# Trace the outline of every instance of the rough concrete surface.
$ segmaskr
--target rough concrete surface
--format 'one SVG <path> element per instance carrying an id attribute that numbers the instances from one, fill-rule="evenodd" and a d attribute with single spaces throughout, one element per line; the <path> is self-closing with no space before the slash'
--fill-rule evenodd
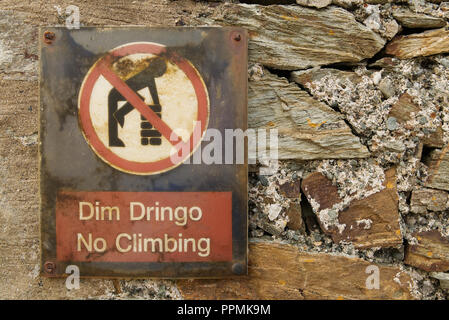
<path id="1" fill-rule="evenodd" d="M 449 262 L 448 246 L 449 226 L 447 151 L 449 139 L 449 81 L 448 2 L 437 1 L 311 0 L 284 5 L 267 6 L 264 0 L 252 1 L 258 5 L 241 4 L 236 1 L 215 2 L 182 0 L 124 1 L 17 1 L 0 1 L 0 286 L 0 299 L 146 299 L 213 298 L 278 298 L 290 296 L 299 299 L 377 299 L 447 299 Z M 249 198 L 250 276 L 240 283 L 230 280 L 187 281 L 82 279 L 78 290 L 66 290 L 64 279 L 49 279 L 39 276 L 38 135 L 38 26 L 65 25 L 65 8 L 70 5 L 79 6 L 81 26 L 128 25 L 157 26 L 225 25 L 243 26 L 249 30 L 249 118 L 256 127 L 279 127 L 285 152 L 275 174 L 263 176 L 254 171 L 249 173 Z M 370 291 L 363 287 L 364 269 L 372 265 L 378 267 L 381 275 L 388 275 L 378 292 Z M 314 180 L 314 190 L 329 190 L 327 197 L 313 196 L 305 187 L 311 174 L 322 178 Z M 378 208 L 383 201 L 388 201 L 388 214 L 383 214 Z M 335 278 L 351 274 L 349 285 Z M 314 279 L 307 287 L 303 279 Z M 318 279 L 324 278 L 330 280 L 323 284 Z"/>

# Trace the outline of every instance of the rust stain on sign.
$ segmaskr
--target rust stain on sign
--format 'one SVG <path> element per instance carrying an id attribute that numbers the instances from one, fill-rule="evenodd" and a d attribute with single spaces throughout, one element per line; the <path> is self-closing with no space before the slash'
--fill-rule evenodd
<path id="1" fill-rule="evenodd" d="M 78 265 L 81 277 L 112 277 L 215 278 L 247 274 L 247 160 L 244 164 L 225 165 L 190 164 L 194 154 L 201 151 L 207 128 L 216 129 L 224 135 L 224 129 L 247 129 L 247 32 L 239 28 L 131 28 L 83 28 L 79 30 L 48 28 L 41 30 L 40 119 L 40 177 L 42 274 L 52 277 L 64 276 L 67 265 Z"/>

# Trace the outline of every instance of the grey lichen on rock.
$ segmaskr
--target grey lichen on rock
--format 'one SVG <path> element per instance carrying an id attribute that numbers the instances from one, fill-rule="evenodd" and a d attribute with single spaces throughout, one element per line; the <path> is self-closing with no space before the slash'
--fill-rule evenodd
<path id="1" fill-rule="evenodd" d="M 315 84 L 322 79 L 327 76 L 337 77 L 343 80 L 351 81 L 352 82 L 356 82 L 360 81 L 360 77 L 356 73 L 348 71 L 343 71 L 338 69 L 326 68 L 320 68 L 316 67 L 318 68 L 314 68 L 302 71 L 295 71 L 291 73 L 291 80 L 305 87 L 308 84 L 315 88 L 316 86 Z"/>
<path id="2" fill-rule="evenodd" d="M 446 111 L 448 86 L 447 81 L 447 69 L 440 61 L 444 61 L 441 55 L 433 57 L 405 60 L 394 58 L 386 58 L 377 61 L 377 67 L 382 67 L 382 70 L 376 71 L 362 65 L 353 68 L 354 72 L 330 68 L 319 67 L 291 72 L 291 79 L 301 85 L 316 99 L 325 103 L 342 113 L 354 131 L 362 138 L 362 142 L 369 148 L 373 156 L 379 156 L 380 163 L 399 163 L 402 155 L 411 155 L 418 144 L 422 142 L 425 146 L 434 147 L 442 147 L 447 140 L 444 133 L 448 131 Z"/>
<path id="3" fill-rule="evenodd" d="M 379 34 L 384 38 L 390 40 L 400 31 L 400 27 L 394 18 L 392 18 L 390 14 L 384 10 L 385 6 L 381 6 L 380 4 L 369 4 L 365 2 L 363 6 L 359 6 L 355 11 L 356 20 L 364 23 L 368 28 Z"/>
<path id="4" fill-rule="evenodd" d="M 342 115 L 323 103 L 316 100 L 296 85 L 283 78 L 279 77 L 264 70 L 262 75 L 252 78 L 249 83 L 248 98 L 248 123 L 250 128 L 278 129 L 278 140 L 279 144 L 278 149 L 279 159 L 300 159 L 304 160 L 332 158 L 363 158 L 369 156 L 368 150 L 351 131 L 343 119 Z"/>
<path id="5" fill-rule="evenodd" d="M 394 131 L 389 127 L 390 119 L 396 119 L 398 124 L 407 126 L 407 122 L 412 122 L 417 116 L 420 113 L 421 109 L 413 100 L 416 98 L 411 96 L 407 93 L 403 93 L 398 99 L 396 103 L 394 103 L 390 111 L 389 116 L 386 123 L 389 130 Z M 425 146 L 432 147 L 440 148 L 444 146 L 443 136 L 444 134 L 441 125 L 436 127 L 434 131 L 428 133 L 426 128 L 422 131 L 427 132 L 421 139 L 421 141 Z M 422 116 L 418 118 L 422 125 L 425 125 L 429 122 L 427 118 Z"/>
<path id="6" fill-rule="evenodd" d="M 321 68 L 317 67 L 302 71 L 296 71 L 291 73 L 291 79 L 307 89 L 315 98 L 333 107 L 335 106 L 345 117 L 357 134 L 367 135 L 371 134 L 378 130 L 379 124 L 379 120 L 386 117 L 388 109 L 388 101 L 383 101 L 383 95 L 381 91 L 377 89 L 372 78 L 367 75 L 360 75 L 354 72 L 344 71 L 331 68 Z"/>
<path id="7" fill-rule="evenodd" d="M 407 59 L 422 56 L 427 56 L 449 52 L 449 31 L 444 28 L 431 30 L 420 33 L 397 37 L 386 46 L 386 53 L 390 54 L 402 59 Z"/>
<path id="8" fill-rule="evenodd" d="M 303 180 L 302 185 L 302 189 L 307 198 L 311 203 L 323 231 L 331 236 L 334 242 L 349 241 L 353 243 L 356 248 L 387 247 L 399 247 L 402 243 L 402 238 L 399 224 L 398 201 L 398 196 L 396 186 L 396 180 L 395 169 L 390 169 L 385 172 L 386 179 L 383 184 L 384 189 L 374 193 L 365 198 L 352 200 L 346 208 L 343 204 L 344 200 L 339 195 L 335 186 L 322 174 L 318 172 L 312 173 Z"/>
<path id="9" fill-rule="evenodd" d="M 240 4 L 225 4 L 220 11 L 209 17 L 199 19 L 199 23 L 215 25 L 241 26 L 249 30 L 249 60 L 273 68 L 287 70 L 303 69 L 315 66 L 324 65 L 340 62 L 357 62 L 373 56 L 384 47 L 385 40 L 365 26 L 355 20 L 354 16 L 349 12 L 341 8 L 329 7 L 320 10 L 297 6 L 267 6 Z"/>

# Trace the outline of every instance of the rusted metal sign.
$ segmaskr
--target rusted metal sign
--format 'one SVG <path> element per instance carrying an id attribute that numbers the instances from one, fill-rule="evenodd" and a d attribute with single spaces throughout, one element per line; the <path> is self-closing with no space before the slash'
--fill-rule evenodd
<path id="1" fill-rule="evenodd" d="M 212 278 L 247 274 L 247 156 L 238 162 L 239 146 L 238 133 L 247 129 L 247 33 L 239 28 L 133 28 L 85 28 L 78 30 L 51 28 L 41 30 L 40 121 L 40 173 L 42 270 L 46 276 L 63 276 L 69 264 L 77 266 L 82 277 L 197 277 Z M 233 143 L 219 139 L 229 133 Z"/>

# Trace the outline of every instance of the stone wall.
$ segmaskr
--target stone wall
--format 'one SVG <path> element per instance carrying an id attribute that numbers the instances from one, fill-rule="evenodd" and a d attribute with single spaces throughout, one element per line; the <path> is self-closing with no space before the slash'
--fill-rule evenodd
<path id="1" fill-rule="evenodd" d="M 249 0 L 245 2 L 198 2 L 182 0 L 127 1 L 113 0 L 105 4 L 95 1 L 6 1 L 0 2 L 0 228 L 0 298 L 49 299 L 72 298 L 121 299 L 226 298 L 351 299 L 446 299 L 449 271 L 449 134 L 449 2 L 416 0 L 405 1 L 367 0 Z M 39 275 L 39 227 L 37 157 L 38 89 L 38 26 L 64 25 L 64 9 L 58 13 L 54 6 L 64 8 L 70 5 L 79 6 L 82 26 L 127 25 L 168 26 L 233 25 L 249 29 L 249 126 L 253 128 L 277 128 L 279 132 L 279 169 L 274 175 L 260 176 L 255 165 L 250 168 L 249 204 L 250 276 L 243 280 L 188 280 L 176 281 L 83 279 L 79 290 L 66 290 L 64 279 L 47 279 Z M 380 275 L 379 287 L 369 286 L 370 276 L 376 273 Z"/>

